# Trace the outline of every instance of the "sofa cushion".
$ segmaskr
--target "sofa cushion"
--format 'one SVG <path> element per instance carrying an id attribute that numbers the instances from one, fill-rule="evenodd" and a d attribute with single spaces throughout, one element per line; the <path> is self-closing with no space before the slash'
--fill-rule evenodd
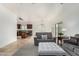
<path id="1" fill-rule="evenodd" d="M 42 39 L 41 35 L 43 34 L 40 33 L 36 33 L 36 35 L 38 39 Z"/>
<path id="2" fill-rule="evenodd" d="M 42 39 L 45 40 L 47 40 L 47 35 L 42 35 Z"/>
<path id="3" fill-rule="evenodd" d="M 37 38 L 42 39 L 42 35 L 47 35 L 47 39 L 52 39 L 52 33 L 50 32 L 37 32 L 36 34 Z"/>
<path id="4" fill-rule="evenodd" d="M 79 38 L 79 34 L 75 34 L 75 37 L 78 38 Z"/>

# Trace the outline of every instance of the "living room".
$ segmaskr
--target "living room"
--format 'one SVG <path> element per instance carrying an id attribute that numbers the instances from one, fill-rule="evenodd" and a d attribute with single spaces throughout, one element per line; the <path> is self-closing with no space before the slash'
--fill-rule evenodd
<path id="1" fill-rule="evenodd" d="M 4 55 L 17 56 L 38 56 L 40 55 L 45 56 L 43 55 L 47 56 L 49 55 L 56 56 L 56 55 L 58 56 L 62 55 L 63 57 L 66 53 L 67 56 L 79 56 L 79 39 L 78 41 L 79 35 L 79 29 L 78 24 L 79 26 L 79 22 L 78 18 L 79 20 L 78 14 L 79 16 L 79 4 L 77 3 L 1 3 L 0 6 L 0 30 L 1 28 L 0 35 L 0 39 L 3 39 L 1 40 L 0 41 L 0 55 Z M 55 44 L 57 47 L 52 48 Z M 3 28 L 2 26 L 3 24 Z M 46 45 L 47 43 L 47 47 Z M 43 50 L 44 48 L 44 52 Z M 12 53 L 11 51 L 12 49 Z M 53 50 L 54 49 L 56 50 Z"/>

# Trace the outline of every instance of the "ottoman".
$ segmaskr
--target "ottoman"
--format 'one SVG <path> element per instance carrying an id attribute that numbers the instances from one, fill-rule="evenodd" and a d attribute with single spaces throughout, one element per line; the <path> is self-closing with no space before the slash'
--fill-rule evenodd
<path id="1" fill-rule="evenodd" d="M 67 53 L 59 46 L 57 44 L 53 42 L 40 42 L 38 47 L 38 51 L 39 55 L 44 56 L 66 56 Z"/>

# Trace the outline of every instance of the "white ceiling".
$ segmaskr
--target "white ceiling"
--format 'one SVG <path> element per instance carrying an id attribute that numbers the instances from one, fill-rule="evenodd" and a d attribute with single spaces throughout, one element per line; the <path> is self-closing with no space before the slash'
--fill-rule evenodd
<path id="1" fill-rule="evenodd" d="M 57 22 L 58 19 L 59 21 L 62 13 L 62 5 L 57 3 L 58 4 L 54 3 L 42 3 L 44 4 L 40 3 L 6 3 L 1 5 L 5 6 L 7 8 L 11 11 L 15 13 L 18 17 L 22 17 L 23 18 L 25 23 L 27 22 L 31 23 L 29 22 L 33 23 L 36 22 L 40 23 L 38 22 L 42 21 L 40 22 L 45 21 L 48 23 L 50 22 L 50 23 L 54 22 L 52 23 Z"/>

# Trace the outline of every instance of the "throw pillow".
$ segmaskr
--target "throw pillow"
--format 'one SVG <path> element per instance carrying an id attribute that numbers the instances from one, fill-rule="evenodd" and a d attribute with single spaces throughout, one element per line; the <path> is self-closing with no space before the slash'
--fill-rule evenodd
<path id="1" fill-rule="evenodd" d="M 42 35 L 42 39 L 45 40 L 47 40 L 47 35 Z"/>

